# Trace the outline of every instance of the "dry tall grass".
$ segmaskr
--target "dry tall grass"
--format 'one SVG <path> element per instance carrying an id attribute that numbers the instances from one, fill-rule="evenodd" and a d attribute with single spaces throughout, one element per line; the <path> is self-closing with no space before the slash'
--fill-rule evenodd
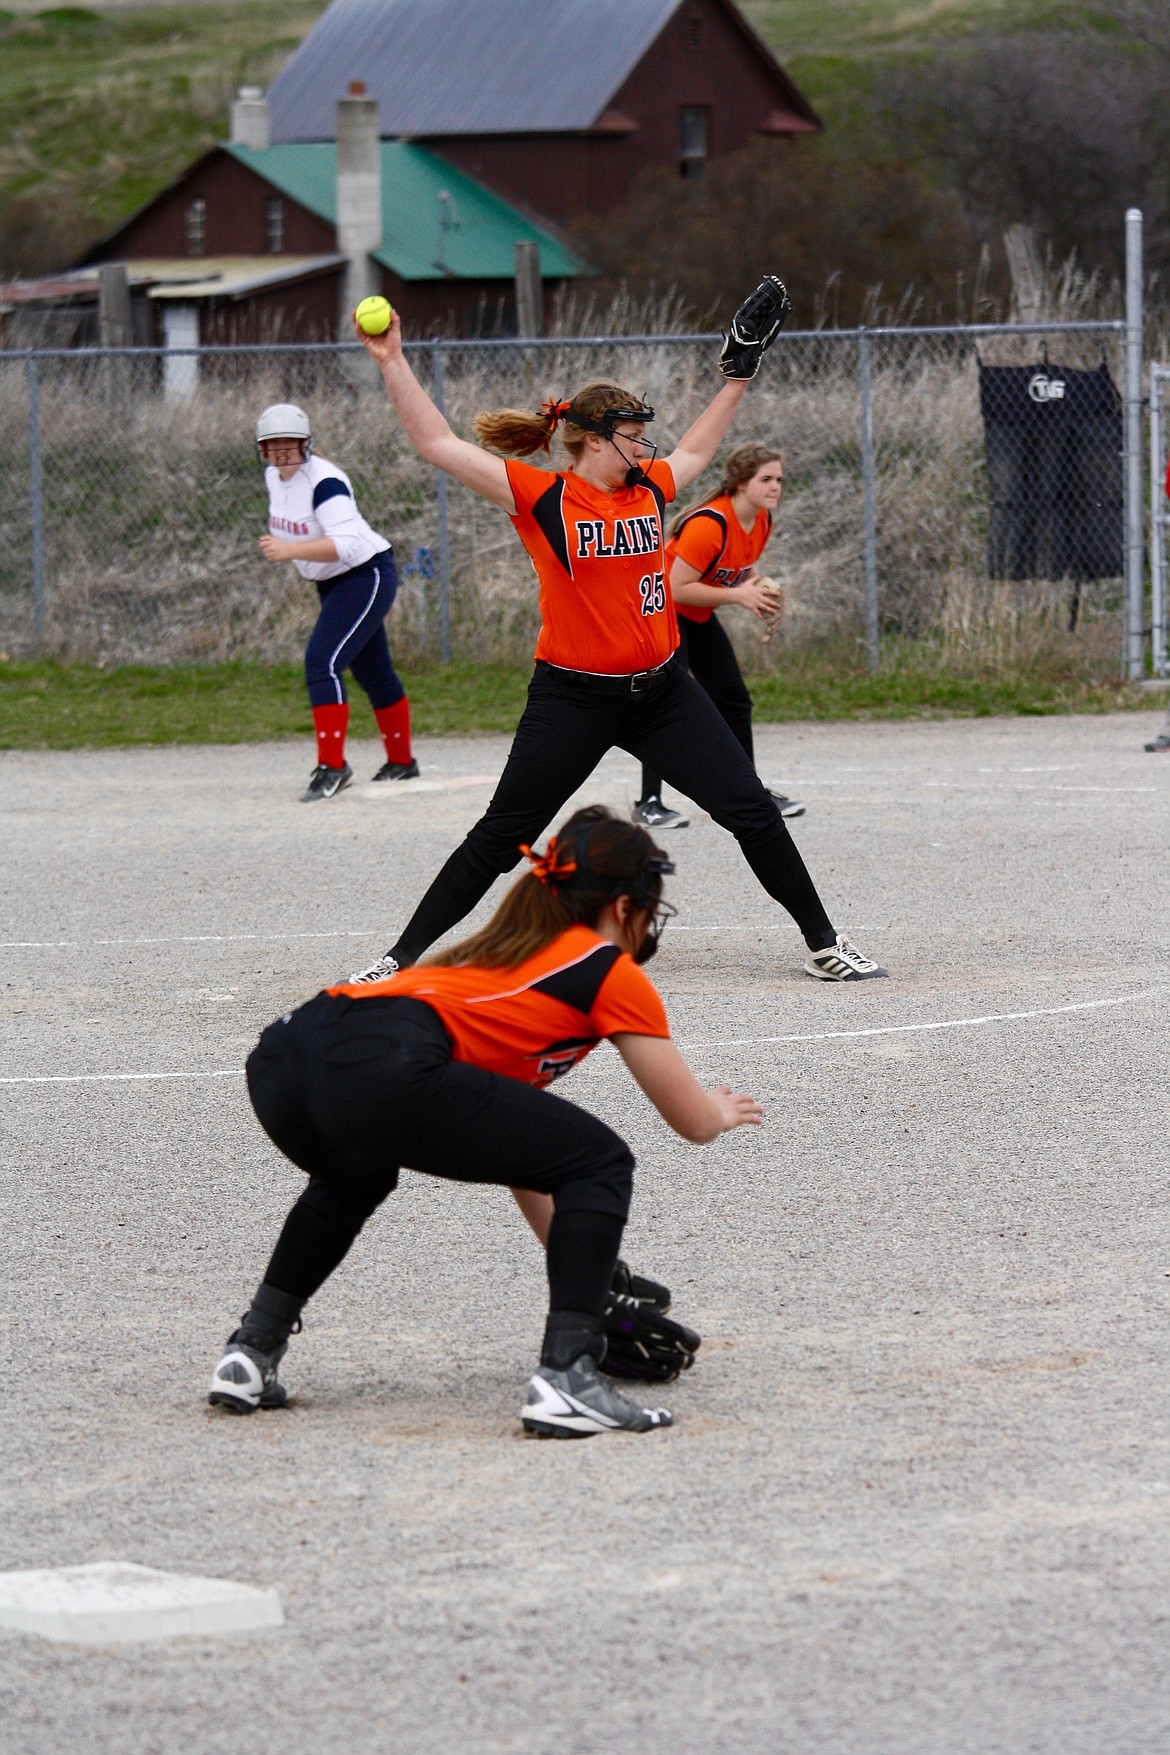
<path id="1" fill-rule="evenodd" d="M 410 449 L 364 360 L 334 355 L 247 356 L 205 364 L 197 392 L 185 401 L 164 398 L 156 362 L 91 362 L 80 356 L 42 365 L 41 411 L 46 587 L 44 650 L 60 658 L 148 662 L 299 655 L 316 608 L 315 593 L 289 567 L 271 568 L 257 554 L 267 507 L 252 438 L 256 413 L 272 400 L 298 400 L 311 411 L 316 448 L 350 472 L 365 516 L 393 541 L 403 581 L 390 626 L 395 647 L 406 661 L 435 653 L 438 637 L 439 538 L 435 474 Z M 904 332 L 872 340 L 877 558 L 882 621 L 948 667 L 1103 663 L 1097 648 L 1117 650 L 1118 583 L 1104 580 L 1087 588 L 1085 629 L 1069 640 L 1066 582 L 1005 583 L 987 577 L 988 498 L 975 354 L 969 340 Z M 765 647 L 742 615 L 725 618 L 753 669 L 791 662 L 793 653 L 831 641 L 845 662 L 857 661 L 864 627 L 863 512 L 857 339 L 829 332 L 780 338 L 749 397 L 735 433 L 780 443 L 787 458 L 787 485 L 767 568 L 787 586 L 791 611 L 784 633 Z M 653 433 L 667 453 L 717 387 L 711 344 L 682 339 L 580 346 L 563 335 L 541 345 L 446 346 L 444 400 L 454 427 L 466 434 L 480 409 L 532 405 L 596 377 L 611 377 L 643 395 L 660 411 Z M 458 655 L 526 659 L 538 628 L 535 577 L 505 517 L 454 484 L 449 489 L 452 630 Z M 25 379 L 20 364 L 0 359 L 0 446 L 7 485 L 0 506 L 0 647 L 29 650 L 32 620 Z M 1103 342 L 1052 337 L 1054 364 L 1096 364 Z M 1010 339 L 986 351 L 998 364 L 1017 350 L 1035 359 L 1035 343 Z M 412 355 L 421 378 L 431 383 L 431 351 Z M 649 313 L 631 308 L 622 327 L 634 332 Z M 1104 341 L 1117 383 L 1116 342 Z"/>

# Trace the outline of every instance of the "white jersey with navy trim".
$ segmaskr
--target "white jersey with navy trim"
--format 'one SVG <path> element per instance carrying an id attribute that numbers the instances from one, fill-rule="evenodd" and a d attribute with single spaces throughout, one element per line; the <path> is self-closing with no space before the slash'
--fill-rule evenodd
<path id="1" fill-rule="evenodd" d="M 264 470 L 269 499 L 269 530 L 275 536 L 293 541 L 329 538 L 337 546 L 337 562 L 293 561 L 303 578 L 323 583 L 361 565 L 392 546 L 386 538 L 373 530 L 357 511 L 351 482 L 344 471 L 328 460 L 312 453 L 288 481 L 282 480 L 278 470 L 270 465 Z"/>

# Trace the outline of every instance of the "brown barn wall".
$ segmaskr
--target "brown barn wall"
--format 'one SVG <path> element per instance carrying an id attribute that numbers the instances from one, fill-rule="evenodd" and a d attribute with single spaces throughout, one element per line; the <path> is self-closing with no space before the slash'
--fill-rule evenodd
<path id="1" fill-rule="evenodd" d="M 196 164 L 178 185 L 166 191 L 89 257 L 88 261 L 187 257 L 186 209 L 193 199 L 202 198 L 206 203 L 205 256 L 267 254 L 265 200 L 281 192 L 226 153 L 215 153 Z M 284 202 L 284 238 L 282 255 L 321 255 L 336 251 L 334 227 L 284 195 L 280 195 Z"/>
<path id="2" fill-rule="evenodd" d="M 452 281 L 403 282 L 387 270 L 382 269 L 381 292 L 400 313 L 407 336 L 413 338 L 440 335 L 475 338 L 514 334 L 516 318 L 513 282 L 495 279 Z M 546 302 L 551 300 L 563 282 L 546 278 L 544 285 Z"/>
<path id="3" fill-rule="evenodd" d="M 640 170 L 649 164 L 679 172 L 679 111 L 684 105 L 709 108 L 709 155 L 716 158 L 740 149 L 768 126 L 775 112 L 787 110 L 786 90 L 716 0 L 690 0 L 674 16 L 611 101 L 610 109 L 638 123 L 635 132 L 427 138 L 423 144 L 529 212 L 561 221 L 604 213 L 627 200 Z M 791 111 L 793 132 L 807 132 L 813 126 L 799 113 Z M 695 46 L 689 36 L 690 20 L 698 21 L 701 41 Z"/>
<path id="4" fill-rule="evenodd" d="M 204 345 L 243 345 L 252 343 L 327 341 L 335 338 L 341 286 L 341 271 L 336 270 L 291 286 L 265 289 L 238 300 L 203 300 L 201 314 L 201 340 Z"/>

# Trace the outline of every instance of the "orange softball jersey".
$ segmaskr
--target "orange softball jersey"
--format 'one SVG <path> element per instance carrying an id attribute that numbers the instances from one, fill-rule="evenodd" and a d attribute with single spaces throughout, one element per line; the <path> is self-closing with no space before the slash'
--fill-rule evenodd
<path id="1" fill-rule="evenodd" d="M 742 582 L 759 559 L 772 531 L 773 519 L 768 511 L 760 509 L 750 532 L 745 531 L 733 508 L 730 495 L 717 497 L 689 514 L 667 548 L 667 577 L 675 558 L 681 558 L 699 573 L 702 584 L 730 589 Z M 675 605 L 677 614 L 693 622 L 708 622 L 715 610 L 709 607 Z"/>
<path id="2" fill-rule="evenodd" d="M 670 1034 L 663 1003 L 649 979 L 629 955 L 585 926 L 575 926 L 558 936 L 549 946 L 513 969 L 416 965 L 378 984 L 332 986 L 327 993 L 357 999 L 410 997 L 424 1002 L 437 1013 L 452 1041 L 454 1059 L 541 1088 L 568 1072 L 602 1040 L 621 1032 L 663 1038 Z"/>
<path id="3" fill-rule="evenodd" d="M 558 667 L 618 676 L 657 667 L 668 660 L 678 645 L 678 627 L 673 603 L 665 582 L 664 506 L 676 497 L 670 465 L 657 460 L 646 467 L 647 484 L 620 488 L 610 495 L 592 487 L 570 471 L 554 472 L 509 459 L 505 464 L 517 509 L 512 521 L 539 578 L 542 623 L 534 656 Z"/>

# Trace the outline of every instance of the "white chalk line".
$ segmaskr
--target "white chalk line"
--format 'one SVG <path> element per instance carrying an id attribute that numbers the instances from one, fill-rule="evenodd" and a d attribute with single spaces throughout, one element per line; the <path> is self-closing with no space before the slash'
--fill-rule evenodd
<path id="1" fill-rule="evenodd" d="M 170 936 L 108 938 L 93 940 L 21 941 L 0 941 L 0 948 L 76 948 L 119 947 L 176 944 L 222 943 L 255 941 L 276 942 L 346 938 L 374 938 L 378 929 L 347 929 L 315 932 L 283 933 L 279 932 L 259 932 Z"/>
<path id="2" fill-rule="evenodd" d="M 161 1081 L 213 1079 L 244 1076 L 244 1068 L 234 1068 L 203 1071 L 135 1072 L 75 1075 L 53 1075 L 0 1077 L 0 1085 L 40 1085 L 54 1083 L 76 1084 L 98 1082 Z"/>
<path id="3" fill-rule="evenodd" d="M 1164 986 L 1116 997 L 1003 1014 L 989 1014 L 971 1018 L 813 1033 L 711 1041 L 685 1041 L 679 1046 L 688 1048 L 721 1048 L 807 1042 L 976 1027 L 994 1023 L 1061 1015 L 1134 1003 L 1169 992 L 1170 988 Z M 138 1072 L 97 1074 L 0 1077 L 0 1085 L 145 1081 L 158 1080 L 196 1080 L 244 1076 L 242 1068 L 202 1071 Z"/>
<path id="4" fill-rule="evenodd" d="M 93 940 L 21 941 L 0 941 L 0 949 L 17 948 L 69 948 L 73 949 L 120 948 L 157 945 L 256 942 L 272 943 L 357 938 L 372 940 L 386 936 L 387 928 L 288 933 L 269 932 L 109 938 Z M 710 933 L 798 931 L 794 922 L 766 922 L 743 924 L 693 924 L 672 922 L 671 931 Z M 850 925 L 852 933 L 885 930 L 882 926 Z"/>
<path id="5" fill-rule="evenodd" d="M 1133 1003 L 1168 992 L 1170 988 L 1158 987 L 1137 993 L 1116 997 L 1002 1014 L 989 1014 L 968 1018 L 857 1029 L 739 1039 L 729 1038 L 712 1041 L 692 1041 L 679 1045 L 694 1048 L 726 1047 L 811 1042 L 827 1040 L 970 1028 L 994 1023 L 1060 1015 Z"/>

